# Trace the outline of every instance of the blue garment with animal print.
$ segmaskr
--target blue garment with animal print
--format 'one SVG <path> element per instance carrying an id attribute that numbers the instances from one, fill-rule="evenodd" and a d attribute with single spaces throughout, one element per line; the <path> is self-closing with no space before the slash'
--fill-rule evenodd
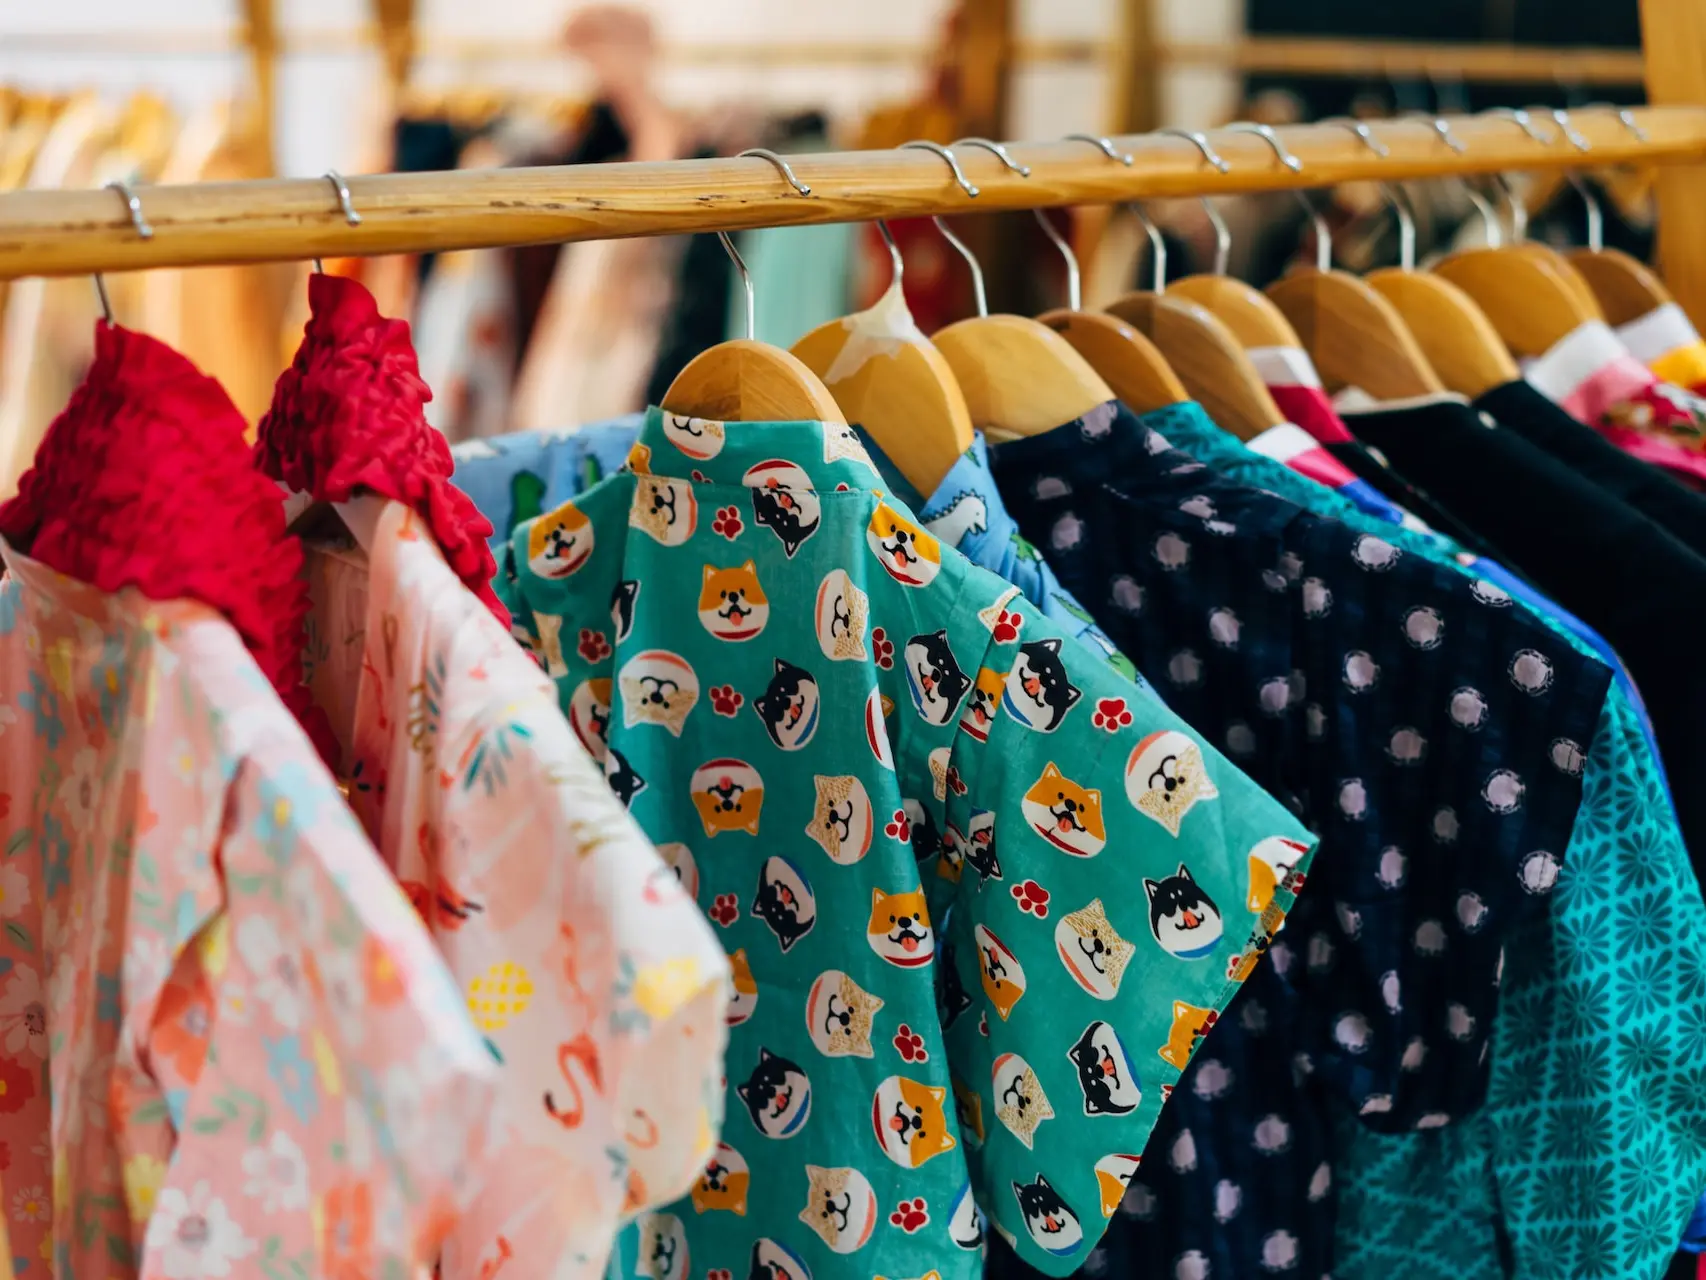
<path id="1" fill-rule="evenodd" d="M 1011 586 L 942 546 L 882 484 L 856 436 L 842 425 L 718 423 L 651 412 L 624 472 L 514 531 L 499 589 L 559 689 L 564 712 L 614 788 L 723 933 L 735 976 L 724 1142 L 689 1198 L 643 1217 L 622 1247 L 625 1269 L 675 1280 L 717 1271 L 784 1280 L 980 1275 L 986 1221 L 1043 1271 L 1065 1274 L 1087 1254 L 1118 1202 L 1165 1096 L 1201 1033 L 1260 959 L 1314 848 L 1291 817 L 1162 705 L 1054 628 Z"/>
<path id="2" fill-rule="evenodd" d="M 1269 490 L 1228 481 L 1115 405 L 1074 425 L 996 449 L 992 468 L 1023 533 L 1046 549 L 1059 575 L 1184 717 L 1321 833 L 1322 851 L 1287 929 L 1185 1073 L 1152 1139 L 1098 1267 L 1135 1275 L 1336 1275 L 1330 1099 L 1341 1099 L 1372 1129 L 1436 1128 L 1475 1110 L 1485 1093 L 1487 1036 L 1497 1008 L 1503 939 L 1545 899 L 1581 802 L 1580 761 L 1595 732 L 1610 672 L 1558 638 L 1507 594 L 1410 552 L 1389 537 L 1314 516 Z"/>
<path id="3" fill-rule="evenodd" d="M 468 440 L 452 446 L 455 485 L 466 493 L 493 526 L 492 546 L 500 555 L 517 525 L 553 508 L 621 468 L 645 417 L 637 413 L 568 430 L 532 431 Z"/>

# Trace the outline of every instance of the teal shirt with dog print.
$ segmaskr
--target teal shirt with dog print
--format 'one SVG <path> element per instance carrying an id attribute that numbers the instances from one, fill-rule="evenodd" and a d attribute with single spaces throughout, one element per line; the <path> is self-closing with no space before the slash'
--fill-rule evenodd
<path id="1" fill-rule="evenodd" d="M 1010 585 L 942 546 L 886 488 L 853 432 L 838 423 L 714 423 L 652 411 L 623 472 L 515 530 L 498 581 L 521 636 L 558 683 L 561 707 L 608 781 L 721 932 L 735 974 L 723 1139 L 712 1162 L 679 1202 L 644 1213 L 622 1248 L 624 1274 L 770 1280 L 975 1279 L 991 1226 L 1041 1269 L 1063 1276 L 1081 1263 L 1117 1205 L 1162 1103 L 1199 1039 L 1261 956 L 1303 879 L 1315 839 L 1155 698 L 1049 622 Z M 682 1188 L 636 1188 L 635 1200 L 654 1204 Z M 647 1098 L 617 1099 L 643 1129 Z"/>

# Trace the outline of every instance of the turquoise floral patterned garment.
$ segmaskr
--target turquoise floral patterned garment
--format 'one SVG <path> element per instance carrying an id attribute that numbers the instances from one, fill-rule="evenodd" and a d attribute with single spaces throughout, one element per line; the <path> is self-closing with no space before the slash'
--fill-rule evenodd
<path id="1" fill-rule="evenodd" d="M 499 589 L 530 632 L 572 723 L 632 812 L 723 932 L 736 976 L 724 1143 L 689 1198 L 642 1218 L 621 1270 L 668 1280 L 717 1273 L 782 1280 L 979 1275 L 985 1216 L 1032 1263 L 1059 1276 L 1082 1261 L 1114 1210 L 1169 1088 L 1288 910 L 1315 843 L 1293 820 L 1157 701 L 1054 628 L 1012 586 L 947 550 L 891 497 L 852 432 L 838 424 L 720 424 L 651 412 L 626 472 L 516 530 Z"/>
<path id="2" fill-rule="evenodd" d="M 1706 911 L 1643 720 L 1619 684 L 1611 686 L 1584 768 L 1582 803 L 1547 915 L 1531 917 L 1509 939 L 1487 1103 L 1479 1115 L 1438 1131 L 1379 1135 L 1347 1115 L 1338 1121 L 1334 1160 L 1340 1199 L 1334 1274 L 1341 1280 L 1372 1280 L 1401 1274 L 1413 1280 L 1604 1280 L 1661 1275 L 1686 1225 L 1706 1168 Z M 1143 416 L 1145 424 L 1214 468 L 1446 563 L 1455 563 L 1435 542 L 1369 516 L 1340 496 L 1245 448 L 1189 403 Z M 1537 609 L 1542 620 L 1585 652 L 1594 652 L 1571 628 Z"/>

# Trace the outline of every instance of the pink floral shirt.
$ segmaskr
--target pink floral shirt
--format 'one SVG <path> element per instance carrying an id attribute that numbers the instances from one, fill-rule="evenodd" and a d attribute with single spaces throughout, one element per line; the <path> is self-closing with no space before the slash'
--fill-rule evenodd
<path id="1" fill-rule="evenodd" d="M 720 1120 L 730 963 L 694 901 L 691 862 L 666 862 L 641 834 L 558 709 L 553 685 L 446 563 L 425 521 L 403 504 L 369 498 L 368 548 L 310 543 L 310 686 L 343 743 L 351 802 L 439 942 L 502 1072 L 496 1133 L 479 1173 L 484 1189 L 447 1239 L 440 1268 L 445 1280 L 551 1280 L 599 1274 L 624 1217 L 684 1195 L 714 1150 Z"/>
<path id="2" fill-rule="evenodd" d="M 132 589 L 103 594 L 2 546 L 9 575 L 0 588 L 0 832 L 0 1145 L 12 1253 L 22 1273 L 86 1277 L 405 1277 L 433 1253 L 467 1196 L 484 1147 L 495 1065 L 470 1024 L 431 940 L 342 801 L 332 778 L 228 621 L 200 603 L 153 603 Z"/>

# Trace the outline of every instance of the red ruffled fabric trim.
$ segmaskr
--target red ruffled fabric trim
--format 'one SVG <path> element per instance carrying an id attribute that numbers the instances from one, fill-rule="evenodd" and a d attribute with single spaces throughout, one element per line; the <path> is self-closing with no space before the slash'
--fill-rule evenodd
<path id="1" fill-rule="evenodd" d="M 267 677 L 328 760 L 337 758 L 331 726 L 303 685 L 302 650 L 309 604 L 300 543 L 287 533 L 279 488 L 254 470 L 243 419 L 220 385 L 166 345 L 140 333 L 98 323 L 93 364 L 65 409 L 49 427 L 16 496 L 0 506 L 0 533 L 49 568 L 112 593 L 131 586 L 152 600 L 194 599 L 219 611 L 233 624 Z"/>
<path id="2" fill-rule="evenodd" d="M 271 406 L 260 422 L 255 454 L 257 466 L 266 474 L 319 501 L 342 502 L 364 491 L 406 504 L 426 520 L 451 569 L 508 628 L 510 617 L 491 586 L 496 563 L 487 543 L 493 528 L 464 493 L 449 483 L 454 467 L 447 440 L 425 420 L 424 409 L 432 394 L 420 376 L 407 322 L 382 318 L 371 294 L 357 281 L 317 273 L 309 281 L 311 316 L 292 366 L 279 378 Z"/>

